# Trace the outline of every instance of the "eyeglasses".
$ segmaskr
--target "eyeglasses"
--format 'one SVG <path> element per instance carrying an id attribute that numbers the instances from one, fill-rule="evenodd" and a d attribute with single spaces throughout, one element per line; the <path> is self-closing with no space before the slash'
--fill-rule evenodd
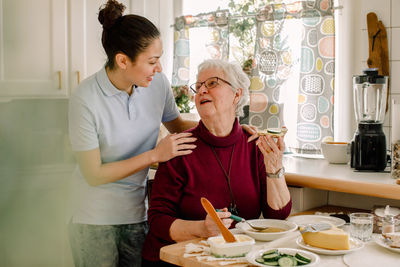
<path id="1" fill-rule="evenodd" d="M 211 89 L 217 87 L 215 86 L 219 85 L 218 81 L 222 81 L 229 85 L 230 86 L 232 86 L 229 82 L 221 78 L 217 77 L 211 77 L 202 82 L 197 82 L 190 85 L 190 89 L 196 94 L 197 94 L 203 84 L 204 84 L 207 89 Z"/>

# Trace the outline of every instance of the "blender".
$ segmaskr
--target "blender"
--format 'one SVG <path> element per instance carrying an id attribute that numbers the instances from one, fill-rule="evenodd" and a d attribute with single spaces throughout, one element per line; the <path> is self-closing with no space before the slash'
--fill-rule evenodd
<path id="1" fill-rule="evenodd" d="M 387 162 L 386 143 L 386 138 L 382 128 L 385 115 L 388 77 L 384 76 L 378 75 L 378 69 L 367 69 L 363 71 L 364 75 L 359 75 L 353 76 L 354 107 L 356 120 L 358 124 L 358 128 L 355 133 L 354 138 L 351 144 L 351 167 L 357 170 L 368 171 L 383 171 L 386 167 Z"/>

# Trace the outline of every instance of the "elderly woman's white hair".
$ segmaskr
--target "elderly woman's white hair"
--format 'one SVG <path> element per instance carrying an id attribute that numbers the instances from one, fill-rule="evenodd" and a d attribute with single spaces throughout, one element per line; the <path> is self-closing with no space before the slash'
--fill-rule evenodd
<path id="1" fill-rule="evenodd" d="M 242 88 L 243 93 L 241 98 L 237 104 L 235 112 L 236 116 L 243 116 L 244 112 L 243 111 L 243 107 L 248 103 L 249 99 L 249 91 L 250 81 L 246 73 L 242 69 L 239 64 L 222 60 L 216 59 L 211 59 L 203 61 L 198 67 L 198 73 L 208 69 L 214 68 L 223 71 L 225 75 L 225 79 L 231 84 L 234 94 L 237 90 L 237 89 Z"/>

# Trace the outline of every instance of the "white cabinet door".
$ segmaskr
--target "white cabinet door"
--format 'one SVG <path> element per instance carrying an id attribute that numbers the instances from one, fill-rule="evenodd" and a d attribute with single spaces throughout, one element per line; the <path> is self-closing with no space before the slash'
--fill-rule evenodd
<path id="1" fill-rule="evenodd" d="M 59 97 L 67 96 L 69 89 L 68 78 L 67 41 L 67 0 L 0 0 L 0 15 L 1 19 L 0 30 L 0 97 L 5 98 L 10 97 L 36 97 L 41 96 Z"/>

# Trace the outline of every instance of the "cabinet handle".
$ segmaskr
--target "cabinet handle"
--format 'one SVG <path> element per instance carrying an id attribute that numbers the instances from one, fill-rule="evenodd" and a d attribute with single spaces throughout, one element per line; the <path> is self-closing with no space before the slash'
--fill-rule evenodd
<path id="1" fill-rule="evenodd" d="M 80 71 L 77 71 L 77 83 L 80 84 Z"/>
<path id="2" fill-rule="evenodd" d="M 61 90 L 62 88 L 62 80 L 61 71 L 58 71 L 59 84 L 58 89 Z"/>

